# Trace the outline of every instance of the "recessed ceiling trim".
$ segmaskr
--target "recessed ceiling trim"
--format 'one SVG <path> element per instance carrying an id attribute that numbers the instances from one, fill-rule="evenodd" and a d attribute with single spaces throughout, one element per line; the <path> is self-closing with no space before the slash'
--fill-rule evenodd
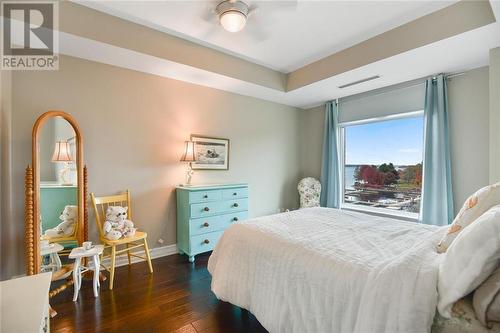
<path id="1" fill-rule="evenodd" d="M 67 33 L 143 53 L 203 70 L 245 81 L 280 91 L 285 91 L 286 75 L 280 72 L 271 69 L 216 50 L 136 23 L 69 1 L 60 1 L 59 6 L 59 30 Z"/>
<path id="2" fill-rule="evenodd" d="M 495 22 L 495 17 L 488 1 L 462 1 L 405 24 L 346 49 L 305 66 L 288 74 L 287 85 L 287 91 L 291 91 L 365 65 L 445 39 Z"/>

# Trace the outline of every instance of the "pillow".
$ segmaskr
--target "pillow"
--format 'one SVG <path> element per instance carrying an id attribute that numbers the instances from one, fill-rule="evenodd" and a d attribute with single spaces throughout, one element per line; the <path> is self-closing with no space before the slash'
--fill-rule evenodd
<path id="1" fill-rule="evenodd" d="M 450 226 L 447 233 L 442 238 L 437 247 L 437 253 L 444 253 L 453 241 L 462 230 L 473 222 L 486 211 L 494 205 L 500 204 L 500 182 L 482 188 L 477 191 L 466 200 L 463 206 Z"/>
<path id="2" fill-rule="evenodd" d="M 491 322 L 500 322 L 500 267 L 474 292 L 473 301 L 473 307 L 479 321 L 486 326 Z"/>
<path id="3" fill-rule="evenodd" d="M 439 265 L 438 280 L 438 309 L 441 315 L 448 318 L 451 316 L 451 308 L 456 301 L 476 289 L 494 270 L 498 265 L 500 261 L 500 204 L 491 208 L 473 223 L 462 231 L 457 237 L 447 251 Z"/>

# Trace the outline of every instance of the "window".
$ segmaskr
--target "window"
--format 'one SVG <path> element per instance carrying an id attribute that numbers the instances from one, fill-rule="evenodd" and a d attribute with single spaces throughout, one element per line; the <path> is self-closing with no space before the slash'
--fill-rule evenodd
<path id="1" fill-rule="evenodd" d="M 407 116 L 389 120 L 357 122 L 340 124 L 343 141 L 343 155 L 344 195 L 342 207 L 395 215 L 418 219 L 421 197 L 423 145 L 423 112 L 418 112 Z"/>

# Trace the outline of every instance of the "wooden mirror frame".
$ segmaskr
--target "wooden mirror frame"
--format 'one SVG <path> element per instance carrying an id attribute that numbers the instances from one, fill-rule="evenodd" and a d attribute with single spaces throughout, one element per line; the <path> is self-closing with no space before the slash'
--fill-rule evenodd
<path id="1" fill-rule="evenodd" d="M 27 275 L 32 275 L 40 273 L 41 267 L 40 230 L 40 172 L 39 149 L 39 140 L 40 130 L 48 119 L 59 116 L 66 120 L 72 127 L 75 133 L 76 141 L 77 192 L 78 212 L 76 237 L 79 244 L 88 239 L 88 216 L 86 200 L 87 196 L 87 169 L 83 162 L 83 140 L 80 129 L 75 119 L 69 114 L 62 111 L 52 110 L 44 113 L 37 119 L 33 127 L 32 136 L 32 167 L 28 165 L 25 178 L 25 194 L 26 198 L 25 211 L 25 233 L 26 255 L 26 271 Z M 51 297 L 57 293 L 51 292 Z M 65 286 L 58 289 L 65 290 Z"/>

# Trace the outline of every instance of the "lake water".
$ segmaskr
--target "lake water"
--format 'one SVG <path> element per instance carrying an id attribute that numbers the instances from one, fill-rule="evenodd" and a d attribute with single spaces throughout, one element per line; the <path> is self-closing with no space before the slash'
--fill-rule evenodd
<path id="1" fill-rule="evenodd" d="M 345 172 L 345 176 L 344 180 L 345 184 L 345 188 L 353 188 L 355 182 L 354 173 L 357 166 L 347 166 L 344 168 Z"/>

